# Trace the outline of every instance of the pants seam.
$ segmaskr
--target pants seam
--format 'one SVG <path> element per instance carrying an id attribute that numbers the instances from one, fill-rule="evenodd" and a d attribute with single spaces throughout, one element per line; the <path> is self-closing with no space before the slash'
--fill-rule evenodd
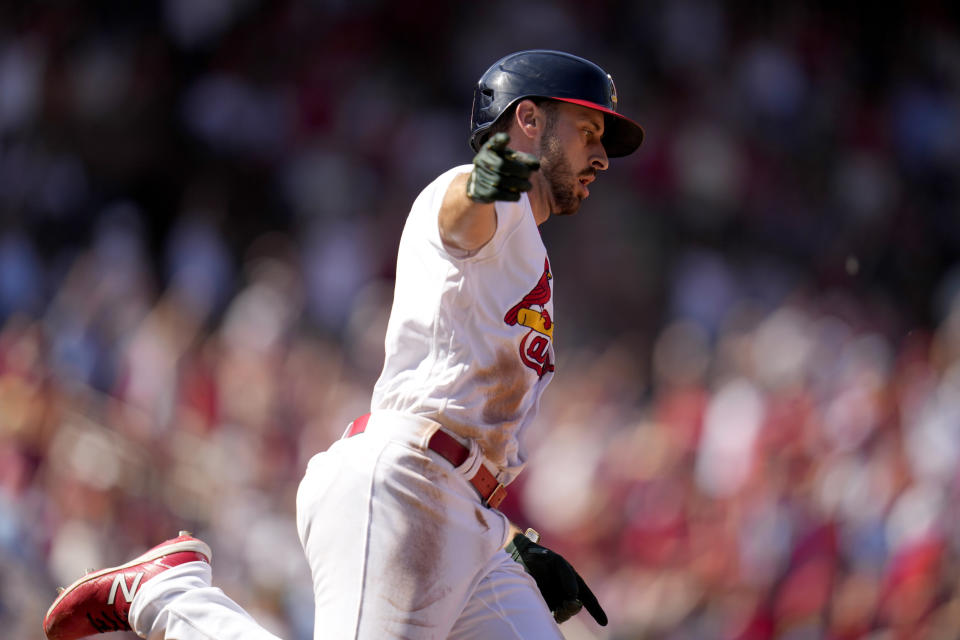
<path id="1" fill-rule="evenodd" d="M 370 531 L 374 499 L 374 488 L 380 465 L 380 461 L 390 441 L 380 442 L 380 449 L 374 462 L 368 488 L 366 518 L 363 529 L 365 538 L 364 550 L 361 569 L 361 591 L 359 595 L 355 620 L 354 640 L 359 640 L 359 634 L 364 600 L 368 578 L 367 571 L 371 540 Z"/>

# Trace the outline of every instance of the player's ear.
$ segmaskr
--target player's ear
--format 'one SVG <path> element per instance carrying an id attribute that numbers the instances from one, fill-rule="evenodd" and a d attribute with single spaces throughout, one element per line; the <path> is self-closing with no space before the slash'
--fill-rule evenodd
<path id="1" fill-rule="evenodd" d="M 545 120 L 543 111 L 531 100 L 525 99 L 517 103 L 515 115 L 515 123 L 523 135 L 531 140 L 535 139 L 537 135 L 543 127 Z"/>

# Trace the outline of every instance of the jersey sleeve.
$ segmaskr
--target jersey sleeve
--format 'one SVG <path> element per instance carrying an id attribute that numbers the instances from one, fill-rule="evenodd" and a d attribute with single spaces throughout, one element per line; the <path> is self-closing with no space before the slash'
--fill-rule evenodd
<path id="1" fill-rule="evenodd" d="M 430 203 L 426 209 L 432 212 L 432 220 L 428 221 L 432 228 L 427 233 L 431 244 L 445 256 L 457 262 L 488 259 L 498 254 L 503 248 L 509 235 L 520 225 L 524 215 L 531 215 L 527 193 L 521 194 L 521 199 L 517 202 L 498 201 L 494 203 L 497 220 L 496 230 L 491 240 L 480 249 L 474 252 L 468 252 L 446 245 L 440 236 L 439 223 L 439 211 L 447 191 L 455 177 L 471 170 L 473 165 L 462 165 L 443 174 L 428 188 Z"/>
<path id="2" fill-rule="evenodd" d="M 509 237 L 518 229 L 525 217 L 533 215 L 529 205 L 528 195 L 524 192 L 518 202 L 498 201 L 494 203 L 497 219 L 497 227 L 492 239 L 478 251 L 470 257 L 470 259 L 483 260 L 494 257 L 502 251 Z"/>

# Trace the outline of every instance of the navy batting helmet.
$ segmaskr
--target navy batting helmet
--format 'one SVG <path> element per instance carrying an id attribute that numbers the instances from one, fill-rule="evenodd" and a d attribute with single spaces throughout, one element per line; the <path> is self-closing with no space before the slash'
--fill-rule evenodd
<path id="1" fill-rule="evenodd" d="M 471 120 L 471 147 L 477 152 L 486 138 L 490 128 L 502 114 L 522 98 L 546 98 L 576 104 L 604 112 L 605 126 L 602 142 L 609 157 L 623 157 L 635 151 L 642 142 L 644 133 L 640 125 L 616 112 L 617 94 L 611 76 L 594 63 L 567 53 L 548 50 L 529 50 L 510 54 L 496 62 L 483 74 L 475 88 Z"/>

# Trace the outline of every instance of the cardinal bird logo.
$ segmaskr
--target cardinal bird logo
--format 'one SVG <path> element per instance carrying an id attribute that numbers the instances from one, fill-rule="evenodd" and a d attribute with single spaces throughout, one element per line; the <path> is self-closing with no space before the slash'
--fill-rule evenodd
<path id="1" fill-rule="evenodd" d="M 543 273 L 534 288 L 505 314 L 504 321 L 511 326 L 521 325 L 530 329 L 522 340 L 519 349 L 521 359 L 524 364 L 534 370 L 541 379 L 544 374 L 555 370 L 555 366 L 550 360 L 550 345 L 553 335 L 554 324 L 545 306 L 551 299 L 550 279 L 552 279 L 548 259 L 545 258 Z"/>

